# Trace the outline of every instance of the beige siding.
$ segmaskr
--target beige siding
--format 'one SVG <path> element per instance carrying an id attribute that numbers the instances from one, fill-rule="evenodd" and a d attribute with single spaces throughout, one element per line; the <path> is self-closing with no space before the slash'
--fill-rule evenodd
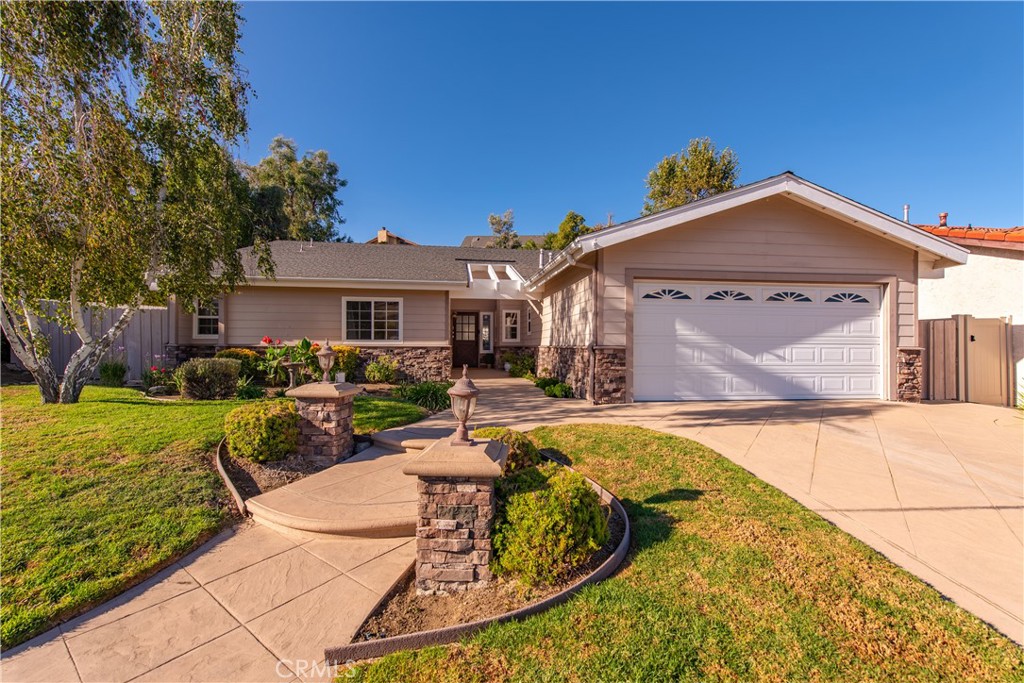
<path id="1" fill-rule="evenodd" d="M 448 323 L 446 318 L 445 293 L 438 291 L 380 290 L 361 290 L 326 288 L 244 287 L 229 297 L 226 330 L 226 343 L 230 345 L 257 345 L 265 334 L 292 343 L 304 337 L 342 342 L 343 297 L 374 297 L 402 299 L 402 335 L 404 344 L 448 343 Z M 191 331 L 191 317 L 186 330 Z"/>
<path id="2" fill-rule="evenodd" d="M 626 269 L 662 270 L 684 278 L 686 271 L 749 274 L 752 279 L 776 273 L 806 273 L 821 276 L 896 277 L 899 282 L 897 289 L 898 345 L 916 345 L 915 253 L 911 250 L 782 197 L 768 199 L 629 241 L 603 250 L 603 344 L 624 346 L 627 342 L 626 289 Z"/>
<path id="3" fill-rule="evenodd" d="M 587 346 L 592 342 L 593 310 L 593 289 L 594 273 L 586 268 L 573 267 L 551 281 L 545 288 L 545 295 L 543 299 L 543 328 L 540 340 L 541 345 L 564 346 Z"/>

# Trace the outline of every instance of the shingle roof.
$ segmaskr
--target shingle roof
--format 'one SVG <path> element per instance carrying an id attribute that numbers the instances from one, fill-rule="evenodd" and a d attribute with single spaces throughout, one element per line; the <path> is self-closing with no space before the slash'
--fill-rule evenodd
<path id="1" fill-rule="evenodd" d="M 467 282 L 466 262 L 504 263 L 512 265 L 526 280 L 539 270 L 539 251 L 464 247 L 380 244 L 316 243 L 290 241 L 275 241 L 270 244 L 277 278 L 300 278 L 354 280 L 383 280 L 421 282 Z M 251 247 L 240 250 L 248 276 L 256 276 L 258 272 Z"/>
<path id="2" fill-rule="evenodd" d="M 915 225 L 919 228 L 934 235 L 954 240 L 963 239 L 998 242 L 1024 243 L 1024 226 L 1017 226 L 1009 228 L 993 228 L 965 226 Z"/>

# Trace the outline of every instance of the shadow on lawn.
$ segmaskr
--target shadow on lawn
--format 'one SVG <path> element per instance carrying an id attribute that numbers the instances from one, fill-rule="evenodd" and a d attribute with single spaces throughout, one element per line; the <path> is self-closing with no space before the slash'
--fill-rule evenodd
<path id="1" fill-rule="evenodd" d="M 633 558 L 639 553 L 668 540 L 679 518 L 659 506 L 667 503 L 696 501 L 706 493 L 702 490 L 681 488 L 674 488 L 648 497 L 641 502 L 627 498 L 620 499 L 629 517 L 632 531 L 632 539 L 630 552 L 619 571 L 632 564 Z"/>

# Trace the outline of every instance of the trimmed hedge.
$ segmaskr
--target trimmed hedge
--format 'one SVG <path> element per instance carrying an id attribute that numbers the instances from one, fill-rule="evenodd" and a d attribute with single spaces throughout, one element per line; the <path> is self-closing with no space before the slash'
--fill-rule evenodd
<path id="1" fill-rule="evenodd" d="M 260 354 L 250 349 L 240 348 L 227 348 L 216 353 L 215 358 L 225 358 L 237 360 L 241 363 L 239 374 L 240 376 L 255 379 L 262 375 L 259 369 L 259 364 L 262 358 Z"/>
<path id="2" fill-rule="evenodd" d="M 486 427 L 473 430 L 473 437 L 500 441 L 509 446 L 509 451 L 504 472 L 513 472 L 539 464 L 541 460 L 541 456 L 537 448 L 524 433 L 507 428 L 499 427 Z"/>
<path id="3" fill-rule="evenodd" d="M 225 416 L 224 428 L 229 451 L 232 456 L 245 458 L 258 462 L 281 460 L 297 450 L 299 434 L 299 416 L 292 401 L 260 401 L 234 409 Z"/>
<path id="4" fill-rule="evenodd" d="M 609 539 L 608 521 L 597 494 L 580 474 L 558 467 L 543 483 L 526 469 L 514 477 L 521 480 L 524 486 L 512 487 L 514 492 L 508 493 L 509 486 L 500 487 L 508 497 L 503 501 L 499 500 L 499 513 L 494 532 L 495 558 L 491 566 L 495 573 L 513 576 L 526 585 L 554 584 L 586 560 Z"/>
<path id="5" fill-rule="evenodd" d="M 187 361 L 177 368 L 175 375 L 182 398 L 200 400 L 228 399 L 235 397 L 241 364 L 238 360 L 223 358 L 194 358 Z"/>

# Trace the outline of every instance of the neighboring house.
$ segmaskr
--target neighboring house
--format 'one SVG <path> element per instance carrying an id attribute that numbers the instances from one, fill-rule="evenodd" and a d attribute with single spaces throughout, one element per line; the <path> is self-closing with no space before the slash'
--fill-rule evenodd
<path id="1" fill-rule="evenodd" d="M 367 244 L 393 244 L 418 246 L 418 244 L 389 231 L 387 228 L 382 227 L 378 231 L 376 236 L 365 242 Z"/>
<path id="2" fill-rule="evenodd" d="M 460 246 L 465 247 L 490 247 L 495 243 L 496 236 L 492 235 L 471 235 L 465 237 Z M 543 244 L 547 235 L 519 235 L 518 238 L 521 244 L 525 244 L 530 241 L 539 246 Z"/>
<path id="3" fill-rule="evenodd" d="M 1016 381 L 1010 384 L 1019 388 L 1024 378 L 1024 226 L 1008 228 L 987 228 L 947 225 L 947 214 L 941 213 L 938 225 L 917 225 L 920 229 L 948 240 L 969 250 L 970 256 L 965 266 L 935 273 L 935 277 L 922 277 L 920 281 L 919 319 L 944 319 L 955 315 L 966 314 L 978 318 L 1008 318 L 1011 325 L 1011 354 L 1015 367 Z"/>
<path id="4" fill-rule="evenodd" d="M 576 395 L 600 404 L 643 400 L 864 398 L 919 400 L 922 372 L 918 333 L 918 279 L 922 274 L 967 262 L 968 250 L 786 172 L 692 204 L 629 221 L 580 238 L 560 253 L 485 248 L 276 242 L 272 246 L 278 274 L 274 281 L 252 276 L 249 285 L 193 316 L 176 309 L 170 348 L 179 358 L 229 346 L 257 346 L 264 335 L 291 341 L 304 337 L 359 346 L 367 357 L 387 353 L 398 358 L 406 378 L 438 379 L 460 364 L 475 365 L 510 351 L 537 353 L 539 373 L 555 375 L 573 385 Z"/>

